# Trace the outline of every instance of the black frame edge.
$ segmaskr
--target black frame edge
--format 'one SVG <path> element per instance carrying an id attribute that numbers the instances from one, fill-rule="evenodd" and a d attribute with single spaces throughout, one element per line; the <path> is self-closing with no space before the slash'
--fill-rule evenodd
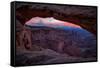
<path id="1" fill-rule="evenodd" d="M 11 18 L 10 23 L 10 34 L 11 32 L 10 37 L 11 37 L 10 40 L 10 64 L 11 66 L 15 66 L 15 33 L 14 35 L 15 29 L 14 31 L 15 27 L 15 2 L 14 1 L 10 3 L 10 20 Z"/>

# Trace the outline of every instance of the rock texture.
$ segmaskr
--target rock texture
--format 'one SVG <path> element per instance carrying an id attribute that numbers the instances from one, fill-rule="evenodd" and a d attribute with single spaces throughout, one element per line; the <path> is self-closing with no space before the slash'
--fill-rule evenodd
<path id="1" fill-rule="evenodd" d="M 97 55 L 96 38 L 96 19 L 97 9 L 94 5 L 93 7 L 87 6 L 80 6 L 68 5 L 64 6 L 52 5 L 52 8 L 51 5 L 34 4 L 28 5 L 30 4 L 18 4 L 20 3 L 16 4 L 16 42 L 16 60 L 15 58 L 16 65 L 22 66 L 23 65 L 33 65 L 50 64 L 62 63 L 77 62 L 92 61 L 96 61 L 97 59 Z M 56 19 L 64 21 L 68 21 L 74 24 L 81 26 L 83 28 L 76 28 L 70 27 L 72 28 L 67 27 L 61 28 L 53 28 L 44 26 L 42 27 L 25 25 L 25 23 L 31 19 L 33 17 L 38 17 L 36 16 L 43 17 L 53 17 Z"/>

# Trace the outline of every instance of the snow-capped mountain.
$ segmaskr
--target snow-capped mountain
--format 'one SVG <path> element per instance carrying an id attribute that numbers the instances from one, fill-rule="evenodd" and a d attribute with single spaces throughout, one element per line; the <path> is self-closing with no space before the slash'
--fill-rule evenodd
<path id="1" fill-rule="evenodd" d="M 32 26 L 43 26 L 57 28 L 62 28 L 69 27 L 78 28 L 82 28 L 78 25 L 67 22 L 62 21 L 52 18 L 54 17 L 43 18 L 39 17 L 35 17 L 31 19 L 25 23 L 25 25 Z"/>

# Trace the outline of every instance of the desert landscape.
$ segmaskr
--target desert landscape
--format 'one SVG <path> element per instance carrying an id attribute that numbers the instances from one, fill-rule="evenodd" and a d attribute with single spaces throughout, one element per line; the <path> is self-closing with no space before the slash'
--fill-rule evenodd
<path id="1" fill-rule="evenodd" d="M 94 6 L 95 7 L 85 6 L 78 6 L 70 5 L 72 6 L 66 5 L 67 6 L 63 5 L 59 6 L 60 5 L 39 4 L 23 4 L 18 3 L 16 7 L 16 60 L 15 58 L 16 65 L 21 66 L 26 65 L 36 65 L 53 64 L 79 62 L 96 61 L 97 59 L 97 46 L 96 42 L 97 32 L 97 15 L 96 17 L 97 12 L 97 8 Z"/>

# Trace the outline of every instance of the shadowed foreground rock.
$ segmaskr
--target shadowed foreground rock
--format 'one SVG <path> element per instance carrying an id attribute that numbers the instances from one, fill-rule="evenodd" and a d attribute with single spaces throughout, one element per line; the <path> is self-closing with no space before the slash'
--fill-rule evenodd
<path id="1" fill-rule="evenodd" d="M 96 39 L 94 35 L 87 31 L 83 29 L 71 28 L 59 29 L 44 27 L 41 28 L 40 26 L 39 28 L 35 27 L 24 26 L 22 30 L 21 27 L 18 32 L 17 38 L 17 42 L 20 43 L 20 42 L 24 44 L 23 45 L 19 45 L 16 43 L 17 44 L 16 55 L 16 65 L 21 65 L 19 66 L 26 65 L 33 65 L 44 64 L 61 63 L 74 62 L 91 61 L 96 61 Z M 28 40 L 28 45 L 25 44 L 27 40 Z M 19 41 L 20 39 L 24 39 L 24 41 Z M 29 48 L 25 47 L 28 46 L 29 46 Z M 25 31 L 25 32 L 22 31 L 26 30 Z"/>

